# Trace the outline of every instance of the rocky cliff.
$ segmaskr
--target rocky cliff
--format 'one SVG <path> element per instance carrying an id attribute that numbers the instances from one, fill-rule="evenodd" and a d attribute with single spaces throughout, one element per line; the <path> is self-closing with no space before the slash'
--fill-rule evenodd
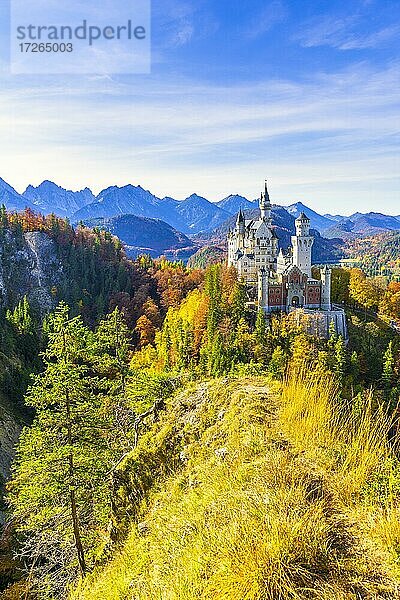
<path id="1" fill-rule="evenodd" d="M 52 288 L 63 280 L 63 270 L 54 241 L 45 232 L 26 232 L 18 236 L 6 231 L 0 241 L 0 303 L 3 308 L 12 308 L 26 295 L 34 308 L 42 314 L 49 311 L 54 305 L 54 300 L 51 293 Z"/>

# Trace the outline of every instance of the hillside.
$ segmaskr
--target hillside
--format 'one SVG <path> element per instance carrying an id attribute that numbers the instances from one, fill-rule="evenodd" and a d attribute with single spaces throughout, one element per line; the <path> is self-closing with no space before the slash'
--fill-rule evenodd
<path id="1" fill-rule="evenodd" d="M 30 374 L 41 368 L 39 353 L 43 348 L 42 322 L 59 301 L 67 301 L 71 307 L 72 314 L 81 314 L 87 322 L 92 323 L 115 306 L 121 306 L 128 320 L 132 325 L 143 313 L 143 303 L 152 296 L 156 302 L 160 302 L 156 280 L 132 262 L 127 261 L 120 242 L 109 234 L 82 228 L 75 231 L 64 221 L 60 219 L 38 217 L 29 212 L 13 215 L 2 212 L 0 222 L 0 334 L 1 344 L 0 369 L 0 495 L 3 477 L 7 478 L 21 427 L 31 418 L 23 402 L 23 396 L 30 382 Z M 26 298 L 27 307 L 23 306 Z"/>
<path id="2" fill-rule="evenodd" d="M 129 454 L 118 468 L 116 498 L 121 517 L 131 516 L 132 521 L 127 541 L 109 563 L 101 566 L 70 596 L 70 600 L 154 600 L 171 599 L 261 600 L 278 599 L 353 600 L 360 598 L 398 599 L 400 576 L 396 550 L 399 539 L 398 513 L 389 478 L 399 479 L 384 434 L 390 425 L 384 414 L 367 412 L 360 421 L 352 412 L 345 412 L 340 420 L 332 418 L 337 410 L 336 384 L 329 378 L 292 378 L 281 388 L 264 377 L 236 379 L 232 378 L 194 384 L 168 401 L 166 410 L 141 439 L 137 448 Z"/>
<path id="3" fill-rule="evenodd" d="M 198 268 L 205 269 L 208 265 L 220 262 L 226 261 L 226 252 L 221 248 L 217 246 L 205 246 L 196 251 L 189 259 L 187 264 L 188 268 Z"/>
<path id="4" fill-rule="evenodd" d="M 51 289 L 65 283 L 65 276 L 63 266 L 58 254 L 55 241 L 47 233 L 40 231 L 26 231 L 22 233 L 14 231 L 10 228 L 4 228 L 0 240 L 0 255 L 1 259 L 0 272 L 1 306 L 9 308 L 16 306 L 22 297 L 27 296 L 32 305 L 43 314 L 54 306 L 54 299 L 51 294 Z"/>
<path id="5" fill-rule="evenodd" d="M 357 263 L 363 269 L 368 273 L 379 274 L 388 274 L 397 278 L 400 277 L 400 232 L 387 232 L 377 235 L 348 241 L 346 248 L 346 255 Z"/>
<path id="6" fill-rule="evenodd" d="M 14 309 L 20 300 L 26 296 L 34 311 L 41 319 L 61 301 L 67 302 L 74 314 L 80 313 L 88 323 L 92 323 L 112 307 L 120 304 L 125 297 L 129 297 L 129 307 L 124 307 L 132 320 L 138 318 L 142 310 L 143 298 L 155 296 L 156 283 L 138 264 L 128 260 L 120 240 L 108 232 L 81 227 L 73 228 L 68 221 L 51 215 L 44 217 L 28 210 L 21 213 L 2 213 L 0 224 L 0 254 L 2 258 L 0 268 L 0 306 L 4 309 Z"/>
<path id="7" fill-rule="evenodd" d="M 113 235 L 117 236 L 124 244 L 128 256 L 135 258 L 141 254 L 148 254 L 154 257 L 162 255 L 168 255 L 178 250 L 185 251 L 189 256 L 196 251 L 196 246 L 189 238 L 166 223 L 158 219 L 153 219 L 131 215 L 122 215 L 117 217 L 92 219 L 85 222 L 88 227 L 97 227 L 108 231 Z"/>
<path id="8" fill-rule="evenodd" d="M 83 243 L 82 283 L 86 284 L 76 311 L 61 303 L 46 320 L 44 329 L 35 328 L 26 301 L 6 314 L 6 326 L 14 328 L 25 357 L 41 358 L 31 371 L 36 374 L 24 401 L 32 412 L 31 426 L 22 431 L 7 496 L 11 517 L 8 555 L 0 551 L 0 583 L 4 600 L 64 600 L 68 597 L 129 600 L 174 598 L 281 599 L 349 600 L 396 597 L 399 576 L 396 549 L 400 540 L 397 523 L 400 480 L 396 451 L 397 445 L 396 408 L 400 395 L 399 337 L 392 326 L 376 319 L 360 320 L 364 306 L 395 320 L 398 316 L 398 285 L 376 285 L 358 270 L 333 272 L 334 301 L 351 303 L 356 312 L 349 312 L 349 344 L 331 330 L 327 338 L 307 335 L 312 317 L 302 313 L 276 314 L 268 322 L 263 311 L 249 311 L 247 292 L 233 268 L 214 263 L 204 271 L 189 270 L 180 264 L 143 257 L 136 262 L 127 261 L 111 234 L 79 228 L 77 240 L 67 227 L 63 234 L 75 250 Z M 123 287 L 103 314 L 97 297 L 93 313 L 81 309 L 86 294 L 97 289 L 89 276 L 94 266 L 95 281 L 107 267 L 106 257 L 118 268 L 116 282 Z M 24 563 L 10 567 L 10 557 L 24 556 Z M 310 373 L 310 378 L 288 378 L 289 373 Z M 40 333 L 39 344 L 32 345 L 31 331 Z"/>

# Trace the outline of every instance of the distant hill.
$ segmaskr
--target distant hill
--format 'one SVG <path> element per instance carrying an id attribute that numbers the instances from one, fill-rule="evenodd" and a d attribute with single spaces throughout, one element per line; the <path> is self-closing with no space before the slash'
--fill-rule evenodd
<path id="1" fill-rule="evenodd" d="M 184 234 L 176 230 L 166 223 L 158 219 L 154 219 L 132 215 L 122 215 L 117 217 L 92 219 L 85 221 L 85 225 L 92 227 L 97 227 L 108 231 L 119 238 L 125 245 L 127 254 L 134 258 L 140 254 L 148 254 L 155 257 L 180 250 L 182 255 L 186 253 L 189 256 L 195 252 L 197 248 L 193 242 Z"/>
<path id="2" fill-rule="evenodd" d="M 216 205 L 227 212 L 232 215 L 238 213 L 240 209 L 245 210 L 250 210 L 258 207 L 257 206 L 258 200 L 252 202 L 248 200 L 244 197 L 240 195 L 231 195 L 216 203 Z"/>
<path id="3" fill-rule="evenodd" d="M 388 231 L 400 231 L 400 220 L 396 217 L 372 212 L 367 214 L 357 213 L 341 221 L 336 223 L 331 227 L 323 231 L 326 238 L 341 238 L 346 240 L 359 238 L 374 235 Z"/>
<path id="4" fill-rule="evenodd" d="M 225 221 L 229 213 L 228 213 L 220 208 L 215 204 L 200 196 L 193 194 L 182 202 L 178 202 L 176 206 L 176 211 L 185 222 L 186 224 L 186 233 L 196 233 L 199 231 L 205 231 L 216 227 Z"/>
<path id="5" fill-rule="evenodd" d="M 348 258 L 354 259 L 355 264 L 359 266 L 368 273 L 372 275 L 385 274 L 400 277 L 400 231 L 391 231 L 372 236 L 349 240 L 346 245 L 346 254 Z"/>
<path id="6" fill-rule="evenodd" d="M 218 246 L 206 246 L 201 248 L 189 258 L 187 265 L 190 268 L 206 268 L 210 264 L 222 262 L 226 259 L 226 251 Z"/>
<path id="7" fill-rule="evenodd" d="M 343 215 L 338 215 L 324 214 L 323 216 L 331 221 L 339 222 L 347 219 L 349 217 L 347 217 Z"/>
<path id="8" fill-rule="evenodd" d="M 296 218 L 303 212 L 310 218 L 311 223 L 311 227 L 318 230 L 318 231 L 322 232 L 333 225 L 334 221 L 326 216 L 321 215 L 308 207 L 301 202 L 298 202 L 285 208 L 289 214 Z"/>

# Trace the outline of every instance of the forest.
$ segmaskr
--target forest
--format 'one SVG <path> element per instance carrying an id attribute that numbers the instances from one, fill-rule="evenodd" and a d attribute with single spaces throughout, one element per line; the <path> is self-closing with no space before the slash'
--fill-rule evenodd
<path id="1" fill-rule="evenodd" d="M 355 259 L 364 272 L 370 275 L 386 275 L 398 281 L 400 278 L 400 259 L 399 254 L 400 234 L 396 231 L 392 231 L 373 236 L 361 237 L 347 242 L 345 250 L 346 255 Z"/>
<path id="2" fill-rule="evenodd" d="M 5 600 L 59 598 L 166 598 L 163 589 L 172 589 L 170 598 L 367 598 L 369 592 L 395 599 L 400 541 L 395 504 L 400 492 L 396 419 L 400 390 L 400 284 L 385 276 L 369 277 L 360 269 L 333 269 L 333 301 L 347 310 L 350 338 L 348 344 L 332 330 L 327 340 L 307 335 L 300 319 L 278 313 L 270 318 L 248 309 L 246 287 L 237 278 L 236 270 L 219 263 L 197 270 L 163 259 L 141 256 L 135 261 L 128 260 L 119 241 L 103 231 L 80 226 L 75 230 L 64 220 L 31 214 L 9 215 L 1 213 L 0 235 L 22 236 L 25 231 L 43 231 L 54 239 L 65 270 L 65 283 L 53 292 L 55 309 L 45 316 L 25 298 L 2 312 L 0 324 L 2 340 L 1 393 L 24 414 L 25 422 L 5 497 L 6 524 L 1 539 L 0 578 Z M 373 575 L 369 571 L 370 549 L 356 567 L 362 535 L 349 521 L 361 521 L 367 513 L 375 525 L 364 536 L 382 552 Z M 289 528 L 297 558 L 276 537 L 275 546 L 264 547 L 260 540 L 279 526 Z M 173 497 L 188 521 L 175 513 L 168 499 Z M 205 534 L 208 517 L 219 543 Z M 166 557 L 171 556 L 176 571 L 167 570 Z M 292 482 L 293 472 L 303 473 L 297 486 Z M 278 511 L 279 493 L 288 513 Z M 333 548 L 334 556 L 323 555 L 321 548 Z M 248 524 L 245 531 L 232 531 L 242 522 Z M 238 565 L 248 559 L 246 575 Z M 223 514 L 228 514 L 233 530 L 224 522 Z M 214 543 L 222 555 L 208 549 Z M 271 505 L 260 500 L 271 496 Z M 257 556 L 258 544 L 265 554 Z M 214 504 L 222 503 L 214 515 Z M 233 496 L 223 482 L 232 486 Z"/>

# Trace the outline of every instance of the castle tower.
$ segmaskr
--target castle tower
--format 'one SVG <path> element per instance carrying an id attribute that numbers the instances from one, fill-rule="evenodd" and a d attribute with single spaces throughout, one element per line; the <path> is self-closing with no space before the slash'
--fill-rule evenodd
<path id="1" fill-rule="evenodd" d="M 262 191 L 259 207 L 260 205 L 261 219 L 269 225 L 272 223 L 271 214 L 271 210 L 272 208 L 267 187 L 267 180 L 265 180 L 265 189 L 263 193 Z"/>
<path id="2" fill-rule="evenodd" d="M 236 227 L 237 231 L 240 235 L 244 235 L 245 231 L 245 221 L 242 209 L 240 209 L 236 222 Z"/>
<path id="3" fill-rule="evenodd" d="M 324 310 L 330 311 L 332 307 L 331 302 L 331 270 L 328 266 L 324 266 L 321 272 L 321 281 L 322 285 L 321 294 L 321 309 Z"/>
<path id="4" fill-rule="evenodd" d="M 279 253 L 277 259 L 277 273 L 280 274 L 284 273 L 284 270 L 285 272 L 287 266 L 284 254 L 282 248 L 279 251 Z"/>
<path id="5" fill-rule="evenodd" d="M 291 238 L 293 250 L 293 264 L 299 268 L 302 272 L 306 274 L 311 278 L 311 274 L 312 258 L 311 259 L 312 248 L 314 241 L 314 237 L 310 235 L 310 219 L 302 212 L 295 222 L 296 230 L 296 235 Z"/>
<path id="6" fill-rule="evenodd" d="M 262 308 L 267 313 L 269 309 L 269 285 L 268 272 L 263 266 L 258 272 L 258 304 L 259 308 Z"/>

